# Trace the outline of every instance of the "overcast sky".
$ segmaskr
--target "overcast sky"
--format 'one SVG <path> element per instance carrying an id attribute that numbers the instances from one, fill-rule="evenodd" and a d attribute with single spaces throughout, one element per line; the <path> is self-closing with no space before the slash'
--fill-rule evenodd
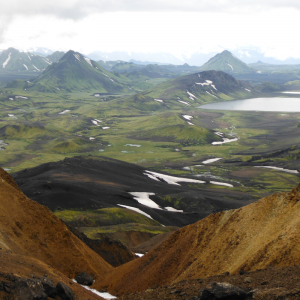
<path id="1" fill-rule="evenodd" d="M 167 52 L 179 57 L 197 52 L 203 53 L 218 52 L 225 49 L 232 50 L 252 48 L 258 48 L 266 55 L 282 60 L 291 57 L 300 58 L 299 30 L 300 26 L 300 0 L 184 0 L 102 0 L 0 0 L 0 49 L 14 47 L 23 50 L 38 47 L 45 47 L 54 50 L 67 50 L 72 49 L 86 54 L 95 51 L 119 51 L 152 53 L 157 52 Z"/>

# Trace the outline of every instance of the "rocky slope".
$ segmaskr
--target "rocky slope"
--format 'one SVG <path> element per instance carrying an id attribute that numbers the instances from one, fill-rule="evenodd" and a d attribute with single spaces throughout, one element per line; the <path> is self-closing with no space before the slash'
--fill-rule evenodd
<path id="1" fill-rule="evenodd" d="M 113 269 L 112 267 L 68 230 L 65 224 L 60 221 L 48 208 L 37 203 L 27 198 L 19 189 L 14 181 L 4 170 L 0 168 L 0 247 L 1 271 L 3 271 L 3 261 L 6 261 L 5 255 L 10 255 L 16 257 L 25 263 L 29 260 L 36 260 L 35 265 L 42 264 L 46 265 L 70 278 L 74 278 L 79 273 L 84 271 L 97 277 L 101 280 L 107 273 Z M 10 267 L 8 264 L 6 271 L 10 272 Z"/>
<path id="2" fill-rule="evenodd" d="M 98 282 L 98 287 L 107 286 L 109 290 L 119 294 L 141 290 L 160 285 L 178 282 L 184 280 L 211 276 L 229 272 L 233 274 L 243 271 L 248 272 L 266 268 L 271 265 L 282 267 L 300 264 L 300 236 L 299 232 L 300 220 L 300 185 L 289 193 L 279 193 L 264 198 L 243 208 L 213 214 L 202 220 L 178 230 L 169 237 L 167 241 L 141 258 L 117 268 L 105 278 L 104 282 Z"/>

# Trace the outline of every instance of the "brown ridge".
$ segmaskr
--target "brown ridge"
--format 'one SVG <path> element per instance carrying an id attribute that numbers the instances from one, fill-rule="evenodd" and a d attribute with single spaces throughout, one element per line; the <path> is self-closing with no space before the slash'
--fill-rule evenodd
<path id="1" fill-rule="evenodd" d="M 74 278 L 77 274 L 84 271 L 101 280 L 113 267 L 106 262 L 98 255 L 68 230 L 65 224 L 58 219 L 47 207 L 41 205 L 36 202 L 29 199 L 21 192 L 11 177 L 4 170 L 0 168 L 0 256 L 4 254 L 10 253 L 24 257 L 33 258 L 42 262 L 62 273 L 70 278 Z"/>
<path id="2" fill-rule="evenodd" d="M 300 185 L 289 193 L 279 193 L 264 198 L 255 203 L 239 209 L 226 211 L 211 215 L 191 225 L 185 227 L 175 232 L 162 244 L 141 258 L 114 269 L 102 282 L 96 282 L 96 287 L 107 287 L 110 292 L 117 294 L 140 291 L 151 287 L 178 282 L 182 280 L 212 276 L 221 274 L 225 272 L 236 273 L 243 269 L 247 271 L 253 271 L 273 265 L 280 267 L 290 266 L 300 264 Z"/>

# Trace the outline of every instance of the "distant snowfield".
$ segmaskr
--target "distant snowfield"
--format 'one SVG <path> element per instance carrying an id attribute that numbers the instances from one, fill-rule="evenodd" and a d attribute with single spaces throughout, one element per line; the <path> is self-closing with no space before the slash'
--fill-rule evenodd
<path id="1" fill-rule="evenodd" d="M 158 102 L 163 103 L 164 101 L 160 99 L 154 99 L 154 101 Z"/>
<path id="2" fill-rule="evenodd" d="M 3 68 L 5 68 L 9 61 L 11 57 L 11 51 L 8 56 L 8 57 L 3 64 Z"/>
<path id="3" fill-rule="evenodd" d="M 227 183 L 212 181 L 210 181 L 210 184 L 223 186 L 232 187 L 234 186 L 232 185 Z"/>
<path id="4" fill-rule="evenodd" d="M 29 99 L 27 97 L 23 96 L 15 96 L 15 98 L 16 98 Z"/>
<path id="5" fill-rule="evenodd" d="M 144 174 L 145 175 L 152 179 L 159 181 L 163 180 L 169 184 L 176 185 L 181 185 L 177 182 L 181 182 L 198 183 L 205 183 L 205 181 L 198 180 L 186 178 L 182 178 L 168 175 L 162 174 L 159 173 L 146 170 Z"/>
<path id="6" fill-rule="evenodd" d="M 101 297 L 105 299 L 116 299 L 117 297 L 110 294 L 106 292 L 102 293 L 96 290 L 84 285 L 80 285 L 84 288 Z M 76 283 L 78 282 L 74 279 L 71 280 Z"/>
<path id="7" fill-rule="evenodd" d="M 222 159 L 223 158 L 212 158 L 214 159 L 209 159 L 202 162 L 202 164 L 207 164 L 215 162 Z"/>
<path id="8" fill-rule="evenodd" d="M 140 253 L 135 253 L 135 255 L 141 257 L 145 255 Z"/>
<path id="9" fill-rule="evenodd" d="M 107 127 L 102 127 L 103 131 L 104 130 L 111 128 L 109 127 L 105 126 Z"/>
<path id="10" fill-rule="evenodd" d="M 246 91 L 251 92 L 251 90 L 245 88 Z"/>
<path id="11" fill-rule="evenodd" d="M 27 71 L 28 69 L 28 68 L 26 64 L 23 64 L 23 66 L 24 66 Z"/>
<path id="12" fill-rule="evenodd" d="M 116 204 L 119 206 L 132 210 L 144 215 L 145 216 L 151 219 L 153 219 L 150 215 L 135 207 L 127 206 L 128 205 Z"/>
<path id="13" fill-rule="evenodd" d="M 59 113 L 60 114 L 65 114 L 71 111 L 72 110 L 65 110 Z"/>
<path id="14" fill-rule="evenodd" d="M 254 166 L 257 168 L 265 168 L 274 169 L 276 170 L 285 172 L 294 174 L 298 174 L 299 172 L 296 170 L 291 170 L 278 167 L 268 166 Z"/>

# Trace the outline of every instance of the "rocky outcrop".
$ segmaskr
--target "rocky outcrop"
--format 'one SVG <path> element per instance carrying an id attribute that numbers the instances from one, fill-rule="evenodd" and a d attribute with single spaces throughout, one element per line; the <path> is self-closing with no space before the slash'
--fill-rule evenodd
<path id="1" fill-rule="evenodd" d="M 224 273 L 236 274 L 242 270 L 248 272 L 266 268 L 271 265 L 282 267 L 300 264 L 300 185 L 289 193 L 279 193 L 264 198 L 243 208 L 213 214 L 191 225 L 185 227 L 175 232 L 162 244 L 139 259 L 117 268 L 107 276 L 103 282 L 97 282 L 97 287 L 105 286 L 110 291 L 117 294 L 142 290 L 155 286 L 174 283 L 183 280 L 207 277 Z"/>
<path id="2" fill-rule="evenodd" d="M 93 250 L 98 254 L 107 262 L 111 265 L 115 267 L 119 266 L 130 261 L 134 260 L 135 258 L 134 254 L 125 246 L 121 242 L 117 241 L 105 236 L 102 238 L 95 240 L 89 238 L 83 233 L 79 231 L 72 226 L 71 225 L 67 225 L 70 231 L 71 231 L 80 239 Z"/>

